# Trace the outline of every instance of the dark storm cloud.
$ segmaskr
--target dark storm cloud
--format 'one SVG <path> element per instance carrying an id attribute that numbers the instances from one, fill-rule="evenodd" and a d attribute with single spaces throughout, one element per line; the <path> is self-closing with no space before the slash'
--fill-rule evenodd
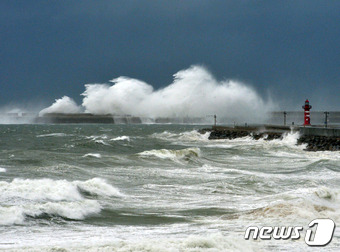
<path id="1" fill-rule="evenodd" d="M 270 90 L 274 99 L 278 99 L 284 108 L 293 109 L 307 97 L 320 109 L 340 109 L 339 45 L 340 1 L 152 1 L 0 1 L 0 57 L 0 105 L 23 100 L 43 99 L 48 103 L 66 94 L 80 101 L 79 93 L 83 92 L 85 83 L 102 82 L 123 75 L 141 79 L 151 84 L 156 88 L 169 84 L 174 73 L 193 64 L 204 64 L 219 78 L 237 78 L 250 83 L 265 97 Z"/>

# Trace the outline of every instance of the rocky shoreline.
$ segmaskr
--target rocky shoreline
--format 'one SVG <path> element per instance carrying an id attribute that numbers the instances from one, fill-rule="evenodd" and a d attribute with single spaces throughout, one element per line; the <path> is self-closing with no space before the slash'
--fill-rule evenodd
<path id="1" fill-rule="evenodd" d="M 234 139 L 249 136 L 256 140 L 263 139 L 267 141 L 278 139 L 283 139 L 284 135 L 292 131 L 298 132 L 297 128 L 291 129 L 288 127 L 275 127 L 237 127 L 233 128 L 227 127 L 219 127 L 205 128 L 198 131 L 202 134 L 206 134 L 205 133 L 210 131 L 209 140 L 226 139 Z M 340 151 L 340 137 L 314 136 L 310 136 L 302 135 L 298 140 L 297 145 L 307 144 L 305 151 Z"/>

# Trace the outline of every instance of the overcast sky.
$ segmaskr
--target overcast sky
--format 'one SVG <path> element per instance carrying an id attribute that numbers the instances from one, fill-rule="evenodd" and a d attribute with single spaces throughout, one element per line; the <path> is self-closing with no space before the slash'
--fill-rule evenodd
<path id="1" fill-rule="evenodd" d="M 92 1 L 0 0 L 0 105 L 30 102 L 42 102 L 49 106 L 56 98 L 68 95 L 80 103 L 82 98 L 80 94 L 84 91 L 84 83 L 102 83 L 119 76 L 127 76 L 143 80 L 158 89 L 171 83 L 173 74 L 194 64 L 205 65 L 218 80 L 235 79 L 243 81 L 252 86 L 265 98 L 269 95 L 284 109 L 300 110 L 305 99 L 309 98 L 314 110 L 340 110 L 340 1 L 315 0 L 293 1 L 248 1 L 182 0 L 156 1 L 150 0 Z"/>

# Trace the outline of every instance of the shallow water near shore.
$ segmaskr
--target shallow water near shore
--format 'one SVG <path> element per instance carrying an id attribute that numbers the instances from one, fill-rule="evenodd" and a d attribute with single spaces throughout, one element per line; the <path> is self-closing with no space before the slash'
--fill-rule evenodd
<path id="1" fill-rule="evenodd" d="M 250 137 L 228 140 L 208 140 L 208 134 L 201 134 L 196 131 L 205 126 L 185 125 L 79 125 L 0 125 L 0 250 L 13 251 L 21 250 L 50 251 L 61 249 L 68 251 L 273 251 L 281 250 L 288 251 L 314 250 L 305 244 L 303 233 L 299 240 L 244 240 L 244 233 L 248 226 L 303 226 L 305 231 L 314 218 L 331 218 L 338 226 L 340 222 L 340 152 L 306 152 L 303 145 L 297 146 L 298 133 L 288 134 L 281 140 L 254 140 Z M 332 242 L 324 250 L 337 251 L 340 245 L 340 230 L 337 226 Z"/>

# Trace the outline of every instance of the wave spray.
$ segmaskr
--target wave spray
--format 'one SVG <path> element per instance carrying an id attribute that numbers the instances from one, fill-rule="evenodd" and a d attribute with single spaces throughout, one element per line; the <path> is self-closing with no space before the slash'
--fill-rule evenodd
<path id="1" fill-rule="evenodd" d="M 155 91 L 151 85 L 140 80 L 126 77 L 120 77 L 110 81 L 111 84 L 85 84 L 85 91 L 81 94 L 84 96 L 82 104 L 83 109 L 86 113 L 99 114 L 128 115 L 153 118 L 160 117 L 205 117 L 209 115 L 217 114 L 220 117 L 236 120 L 243 120 L 255 122 L 263 119 L 268 111 L 273 106 L 270 100 L 266 101 L 252 88 L 241 82 L 233 80 L 228 80 L 218 81 L 213 77 L 211 73 L 201 66 L 191 66 L 190 68 L 177 72 L 172 83 L 165 87 Z M 47 113 L 71 113 L 78 112 L 79 108 L 71 98 L 63 97 L 51 106 L 41 111 L 40 114 Z"/>

